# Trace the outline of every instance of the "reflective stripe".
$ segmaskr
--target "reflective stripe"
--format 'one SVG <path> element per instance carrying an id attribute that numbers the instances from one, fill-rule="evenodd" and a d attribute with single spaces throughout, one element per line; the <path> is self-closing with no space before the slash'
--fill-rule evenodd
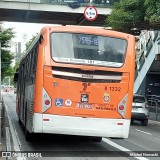
<path id="1" fill-rule="evenodd" d="M 95 75 L 85 74 L 71 73 L 69 72 L 55 71 L 53 69 L 52 74 L 55 75 L 65 76 L 72 77 L 80 78 L 89 79 L 97 79 L 112 80 L 121 80 L 122 78 L 122 76 L 108 75 L 110 76 L 100 75 Z"/>
<path id="2" fill-rule="evenodd" d="M 52 103 L 51 100 L 51 99 L 46 90 L 43 88 L 43 90 L 42 94 L 43 92 L 42 97 L 43 95 L 42 100 L 42 112 L 44 112 L 50 108 Z M 50 102 L 47 106 L 45 103 L 45 100 L 49 100 Z"/>

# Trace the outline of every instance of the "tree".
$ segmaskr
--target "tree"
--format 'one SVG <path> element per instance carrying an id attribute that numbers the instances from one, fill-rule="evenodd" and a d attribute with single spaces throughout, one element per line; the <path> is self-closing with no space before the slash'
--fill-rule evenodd
<path id="1" fill-rule="evenodd" d="M 25 44 L 26 48 L 27 51 L 28 49 L 37 36 L 37 33 L 34 37 L 33 35 L 32 38 Z"/>
<path id="2" fill-rule="evenodd" d="M 32 38 L 25 44 L 26 48 L 23 52 L 24 53 L 22 53 L 24 57 L 26 53 L 30 46 L 37 36 L 38 32 L 36 35 L 32 36 Z"/>
<path id="3" fill-rule="evenodd" d="M 14 37 L 14 33 L 12 28 L 10 28 L 6 29 L 2 30 L 4 29 L 0 29 L 0 35 L 1 47 L 5 47 L 3 48 L 9 47 L 9 43 L 12 38 Z"/>
<path id="4" fill-rule="evenodd" d="M 9 73 L 8 68 L 10 71 L 10 64 L 12 63 L 13 55 L 11 55 L 9 50 L 8 49 L 9 45 L 9 41 L 14 37 L 14 33 L 12 29 L 10 28 L 8 29 L 1 29 L 0 32 L 0 40 L 2 49 L 1 50 L 1 77 L 2 81 L 5 76 L 8 76 Z"/>
<path id="5" fill-rule="evenodd" d="M 15 86 L 14 81 L 14 75 L 17 71 L 17 70 L 19 67 L 20 62 L 16 62 L 15 66 L 13 68 L 12 67 L 10 71 L 11 75 L 10 73 L 11 77 L 10 75 L 11 79 L 11 84 L 14 84 Z"/>
<path id="6" fill-rule="evenodd" d="M 112 27 L 113 30 L 116 30 L 129 33 L 134 29 L 136 28 L 137 30 L 152 29 L 158 29 L 160 26 L 160 1 L 154 0 L 121 0 L 113 4 L 112 9 L 111 15 L 108 16 L 105 21 L 105 27 Z"/>
<path id="7" fill-rule="evenodd" d="M 1 77 L 2 75 L 1 79 L 2 77 L 2 81 L 5 76 L 10 76 L 11 72 L 10 74 L 11 69 L 10 64 L 12 63 L 13 55 L 12 56 L 8 50 L 6 50 L 2 49 L 1 52 L 1 62 L 2 60 L 1 69 Z"/>
<path id="8" fill-rule="evenodd" d="M 157 2 L 157 0 L 145 0 L 144 7 L 145 5 L 146 11 L 145 20 L 149 22 L 151 24 L 157 26 L 155 25 L 159 25 L 159 26 L 156 27 L 160 27 L 160 6 L 160 1 Z"/>

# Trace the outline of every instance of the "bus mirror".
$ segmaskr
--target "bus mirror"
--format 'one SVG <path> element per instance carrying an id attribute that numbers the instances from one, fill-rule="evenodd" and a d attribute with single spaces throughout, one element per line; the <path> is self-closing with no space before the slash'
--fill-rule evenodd
<path id="1" fill-rule="evenodd" d="M 39 43 L 42 44 L 43 40 L 43 36 L 41 35 L 40 34 Z"/>
<path id="2" fill-rule="evenodd" d="M 14 82 L 16 83 L 18 80 L 18 73 L 15 73 L 14 76 Z"/>

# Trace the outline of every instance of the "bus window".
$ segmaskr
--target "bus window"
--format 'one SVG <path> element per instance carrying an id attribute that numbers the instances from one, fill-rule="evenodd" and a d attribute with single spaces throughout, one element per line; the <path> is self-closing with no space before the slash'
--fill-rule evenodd
<path id="1" fill-rule="evenodd" d="M 120 67 L 124 64 L 125 54 L 126 54 L 127 42 L 126 40 L 113 37 L 108 37 L 92 35 L 83 34 L 69 33 L 52 33 L 51 38 L 52 56 L 55 61 L 74 63 L 88 64 L 91 62 L 85 60 L 92 60 L 95 66 L 96 65 L 102 65 L 116 67 Z"/>

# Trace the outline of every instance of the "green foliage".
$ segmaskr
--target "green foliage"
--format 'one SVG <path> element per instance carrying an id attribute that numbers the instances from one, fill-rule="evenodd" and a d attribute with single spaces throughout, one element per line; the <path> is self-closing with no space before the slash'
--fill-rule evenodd
<path id="1" fill-rule="evenodd" d="M 146 0 L 144 4 L 144 5 L 146 9 L 146 11 L 145 20 L 150 21 L 148 22 L 152 25 L 158 24 L 156 23 L 160 24 L 160 0 L 158 3 L 157 0 Z"/>
<path id="2" fill-rule="evenodd" d="M 19 67 L 20 62 L 16 62 L 15 66 L 13 68 L 13 72 L 16 73 L 16 72 Z"/>
<path id="3" fill-rule="evenodd" d="M 14 75 L 17 71 L 17 70 L 19 67 L 20 62 L 16 62 L 15 66 L 12 68 L 11 69 L 11 75 L 10 73 L 11 77 L 11 84 L 14 84 L 15 86 L 14 81 Z"/>
<path id="4" fill-rule="evenodd" d="M 1 46 L 5 48 L 8 47 L 9 47 L 9 41 L 14 37 L 14 33 L 12 28 L 7 29 L 2 31 L 0 31 L 0 38 Z"/>
<path id="5" fill-rule="evenodd" d="M 2 49 L 1 50 L 1 80 L 2 78 L 2 81 L 5 76 L 9 76 L 11 72 L 11 69 L 10 64 L 12 63 L 13 55 L 11 55 L 9 50 L 6 48 L 9 47 L 9 41 L 14 37 L 14 33 L 12 29 L 10 28 L 8 29 L 0 30 L 0 40 Z"/>
<path id="6" fill-rule="evenodd" d="M 27 50 L 28 50 L 32 43 L 35 39 L 36 38 L 38 33 L 34 36 L 32 36 L 32 38 L 25 44 L 26 48 L 24 52 L 23 51 L 23 56 L 25 56 Z"/>
<path id="7" fill-rule="evenodd" d="M 10 64 L 12 63 L 13 55 L 10 54 L 10 51 L 2 49 L 1 52 L 1 62 L 2 60 L 1 65 L 1 75 L 2 81 L 5 76 L 8 76 L 12 73 L 10 72 L 11 70 Z"/>
<path id="8" fill-rule="evenodd" d="M 25 44 L 26 46 L 26 50 L 28 50 L 28 49 L 32 43 L 35 39 L 37 35 L 37 34 L 31 38 L 30 41 L 29 41 Z"/>
<path id="9" fill-rule="evenodd" d="M 105 23 L 105 27 L 112 27 L 113 30 L 116 30 L 124 32 L 130 32 L 132 28 L 143 29 L 150 29 L 155 27 L 154 25 L 160 24 L 160 1 L 157 2 L 157 0 L 121 0 L 118 2 L 114 3 L 113 7 L 112 5 L 112 10 L 111 15 L 106 18 Z"/>

